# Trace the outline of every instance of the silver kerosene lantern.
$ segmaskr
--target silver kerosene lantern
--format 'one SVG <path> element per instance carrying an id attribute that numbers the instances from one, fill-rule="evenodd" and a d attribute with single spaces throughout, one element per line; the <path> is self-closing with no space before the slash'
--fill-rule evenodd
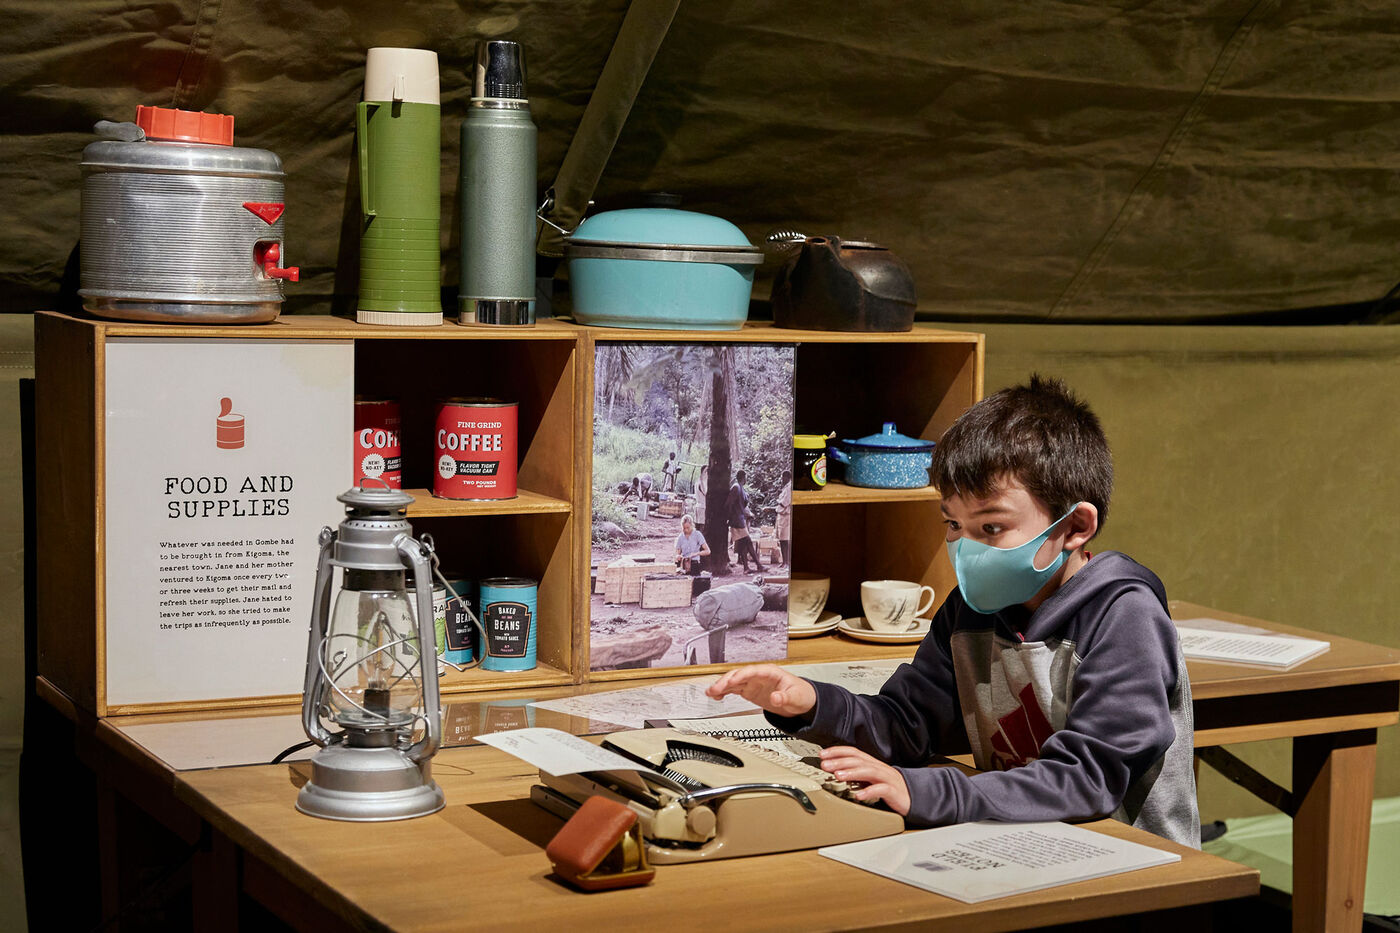
<path id="1" fill-rule="evenodd" d="M 416 541 L 405 515 L 413 497 L 399 490 L 355 487 L 336 498 L 347 506 L 347 516 L 337 529 L 322 528 L 301 716 L 307 736 L 322 748 L 312 757 L 312 778 L 299 792 L 296 809 L 313 816 L 350 821 L 384 821 L 427 815 L 444 807 L 444 795 L 431 777 L 429 761 L 440 745 L 441 727 L 437 670 L 422 659 L 436 655 L 431 591 L 433 552 L 430 538 Z M 332 612 L 330 596 L 335 567 L 341 568 L 341 581 Z M 412 569 L 415 585 L 412 598 L 405 587 L 406 571 Z M 341 727 L 332 733 L 323 722 Z"/>

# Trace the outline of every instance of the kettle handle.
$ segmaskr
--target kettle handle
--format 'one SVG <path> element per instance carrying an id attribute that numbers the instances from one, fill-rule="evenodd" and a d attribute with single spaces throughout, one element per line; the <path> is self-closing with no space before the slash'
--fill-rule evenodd
<path id="1" fill-rule="evenodd" d="M 833 446 L 828 446 L 827 450 L 828 454 L 834 458 L 838 463 L 849 465 L 850 461 L 849 456 L 843 451 Z"/>
<path id="2" fill-rule="evenodd" d="M 361 210 L 365 217 L 375 217 L 377 213 L 373 198 L 373 187 L 370 174 L 368 132 L 368 108 L 372 106 L 377 108 L 378 104 L 369 102 L 358 102 L 357 107 L 357 132 L 358 158 Z"/>

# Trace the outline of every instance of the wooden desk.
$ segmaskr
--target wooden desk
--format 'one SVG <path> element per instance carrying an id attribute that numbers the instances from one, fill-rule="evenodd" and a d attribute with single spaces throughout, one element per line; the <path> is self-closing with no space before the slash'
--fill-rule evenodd
<path id="1" fill-rule="evenodd" d="M 1331 650 L 1288 671 L 1190 661 L 1198 749 L 1278 737 L 1294 740 L 1294 772 L 1291 792 L 1276 788 L 1275 801 L 1294 811 L 1294 930 L 1357 930 L 1361 928 L 1370 807 L 1374 789 L 1376 729 L 1400 721 L 1400 651 L 1330 635 L 1323 635 L 1183 602 L 1173 602 L 1173 616 L 1179 619 L 1208 617 L 1284 633 L 1324 638 L 1332 644 Z M 188 714 L 108 719 L 96 733 L 115 758 L 133 758 L 146 775 L 162 766 L 128 732 L 134 726 L 192 719 Z M 166 766 L 162 779 L 167 796 L 173 787 L 182 800 L 201 794 L 204 781 L 239 783 L 268 769 L 242 768 L 204 775 L 187 771 L 176 774 Z M 534 723 L 580 733 L 590 731 L 589 721 L 539 710 Z M 592 684 L 581 687 L 554 687 L 528 691 L 528 699 L 621 688 L 620 684 Z M 470 699 L 481 706 L 475 721 L 486 723 L 493 699 L 517 706 L 526 700 L 522 690 L 495 697 L 483 695 Z M 72 718 L 77 715 L 69 700 L 41 681 L 40 694 Z M 455 752 L 449 748 L 438 759 L 439 776 L 454 801 L 455 786 L 441 763 Z M 246 760 L 266 760 L 286 746 L 280 737 L 269 739 L 267 749 Z M 317 903 L 331 903 L 337 896 L 318 888 Z M 261 714 L 285 717 L 295 725 L 295 713 L 286 710 Z M 252 850 L 260 859 L 267 846 Z M 460 792 L 473 794 L 469 784 Z M 249 877 L 259 878 L 256 866 Z"/>
<path id="2" fill-rule="evenodd" d="M 562 823 L 527 800 L 536 772 L 493 747 L 447 749 L 434 759 L 434 774 L 448 797 L 447 809 L 428 817 L 394 823 L 358 824 L 319 820 L 294 812 L 292 801 L 310 769 L 307 763 L 187 772 L 177 775 L 175 793 L 241 853 L 243 890 L 298 928 L 322 930 L 339 926 L 406 931 L 570 928 L 750 930 L 905 929 L 937 922 L 951 929 L 1006 930 L 1191 907 L 1257 893 L 1258 877 L 1254 870 L 1168 842 L 1111 820 L 1090 824 L 1094 830 L 1181 853 L 1178 863 L 974 905 L 958 902 L 836 863 L 809 851 L 659 868 L 655 881 L 647 887 L 590 895 L 578 893 L 551 878 L 543 847 Z"/>
<path id="3" fill-rule="evenodd" d="M 1292 789 L 1270 788 L 1268 781 L 1245 779 L 1254 791 L 1293 816 L 1293 930 L 1298 931 L 1359 931 L 1362 927 L 1367 854 L 1375 775 L 1377 729 L 1400 721 L 1400 650 L 1299 629 L 1175 600 L 1170 606 L 1174 619 L 1212 618 L 1273 632 L 1329 640 L 1331 649 L 1286 671 L 1260 667 L 1188 661 L 1195 715 L 1195 743 L 1198 749 L 1264 739 L 1291 738 L 1293 746 Z"/>

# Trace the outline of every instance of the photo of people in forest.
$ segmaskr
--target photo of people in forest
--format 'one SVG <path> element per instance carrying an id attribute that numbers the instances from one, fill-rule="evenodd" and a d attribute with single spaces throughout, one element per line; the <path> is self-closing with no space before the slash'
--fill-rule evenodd
<path id="1" fill-rule="evenodd" d="M 596 346 L 592 483 L 591 660 L 593 670 L 768 660 L 786 657 L 788 576 L 790 568 L 794 348 L 788 345 L 701 343 L 601 343 Z"/>

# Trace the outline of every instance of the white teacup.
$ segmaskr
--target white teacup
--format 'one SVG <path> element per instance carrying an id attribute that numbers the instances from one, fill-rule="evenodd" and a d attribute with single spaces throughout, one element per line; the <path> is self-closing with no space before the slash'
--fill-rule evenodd
<path id="1" fill-rule="evenodd" d="M 932 607 L 936 595 L 932 587 L 915 582 L 892 580 L 876 580 L 861 582 L 861 601 L 867 623 L 872 631 L 893 633 L 908 631 L 915 627 L 917 618 L 925 615 Z M 927 601 L 921 603 L 923 593 L 927 593 Z"/>
<path id="2" fill-rule="evenodd" d="M 813 573 L 794 572 L 790 575 L 788 595 L 788 625 L 794 628 L 808 627 L 816 623 L 828 599 L 830 587 L 830 577 Z"/>

